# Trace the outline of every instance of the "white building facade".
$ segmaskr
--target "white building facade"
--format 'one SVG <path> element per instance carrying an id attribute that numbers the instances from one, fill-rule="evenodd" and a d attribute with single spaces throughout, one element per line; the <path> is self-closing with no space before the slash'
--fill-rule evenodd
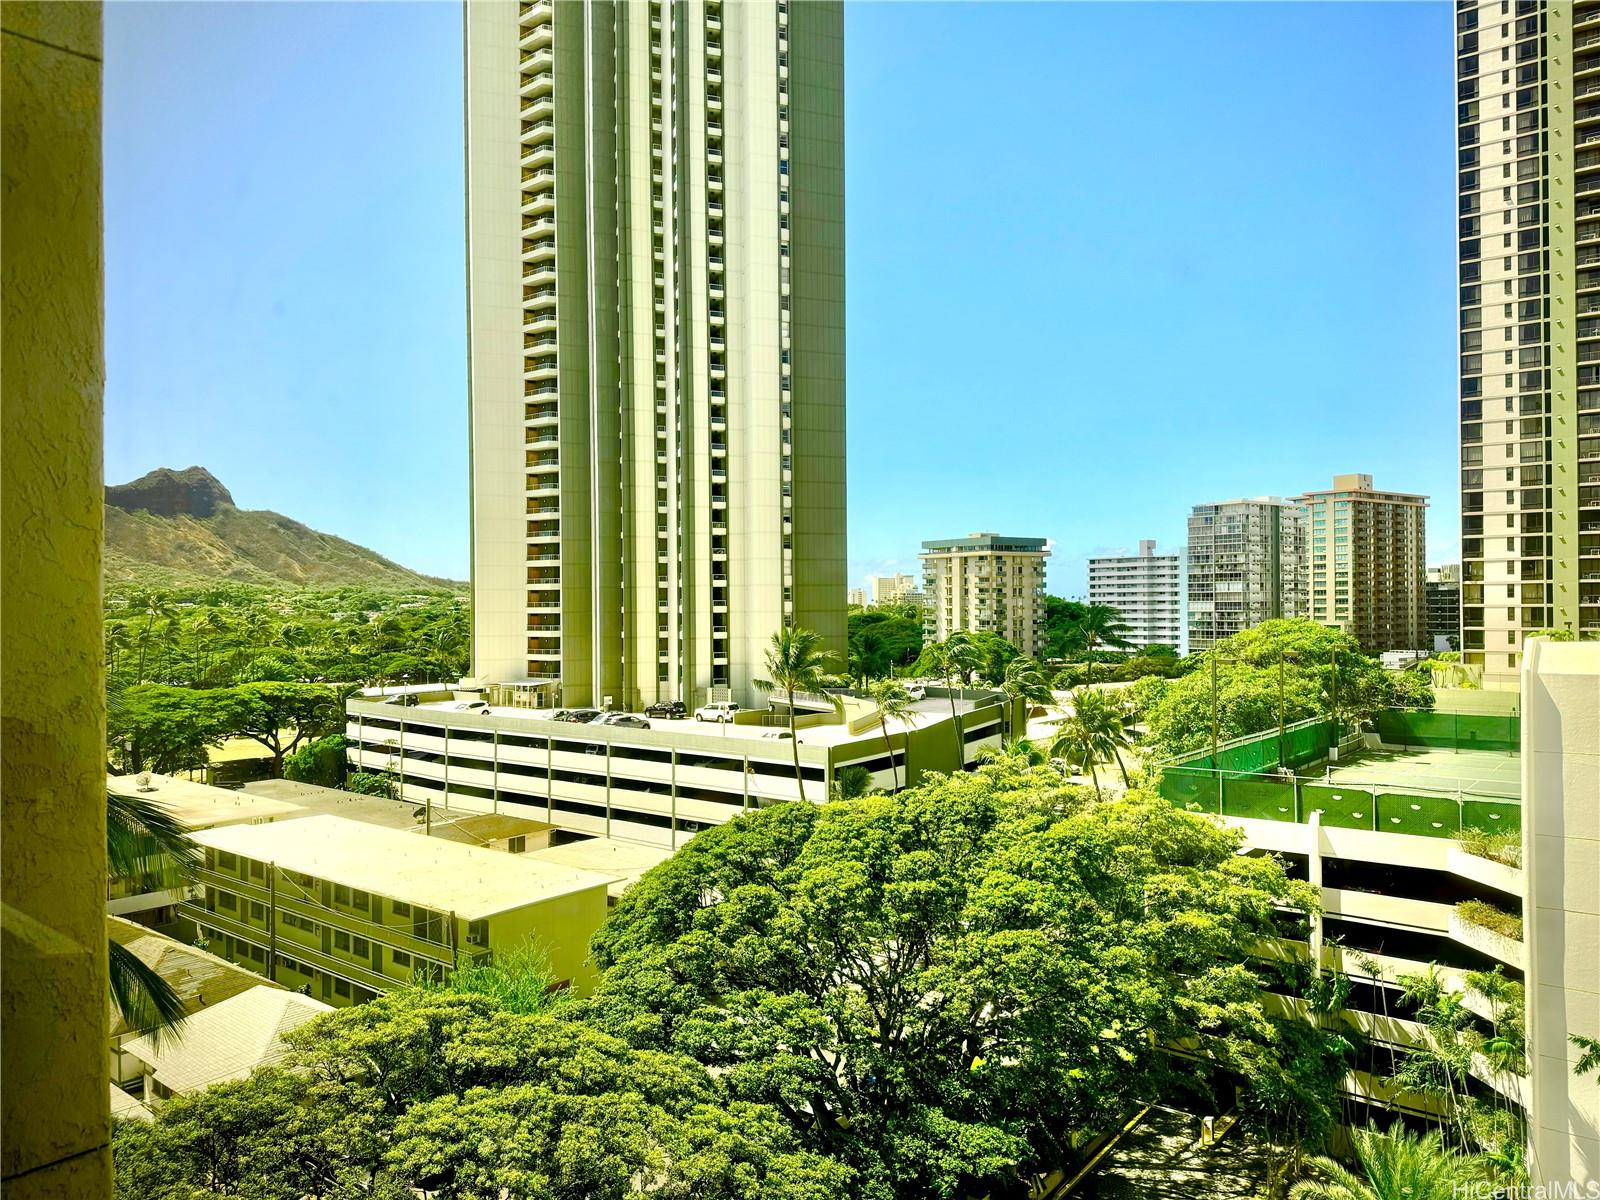
<path id="1" fill-rule="evenodd" d="M 1155 553 L 1155 540 L 1141 540 L 1137 555 L 1092 557 L 1088 560 L 1089 604 L 1114 607 L 1129 628 L 1126 638 L 1137 648 L 1163 644 L 1181 650 L 1184 642 L 1184 600 L 1182 590 L 1182 560 L 1178 554 L 1162 555 Z"/>

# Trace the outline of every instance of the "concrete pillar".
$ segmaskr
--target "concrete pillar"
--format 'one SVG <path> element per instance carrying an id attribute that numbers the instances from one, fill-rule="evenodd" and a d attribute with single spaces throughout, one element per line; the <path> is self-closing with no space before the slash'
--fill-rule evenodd
<path id="1" fill-rule="evenodd" d="M 90 1200 L 110 1194 L 104 823 L 105 766 L 100 573 L 103 523 L 100 4 L 9 0 L 0 10 L 3 135 L 3 404 L 0 408 L 4 602 L 0 612 L 0 704 L 4 750 L 0 776 L 0 893 L 3 1120 L 0 1130 L 0 1187 L 8 1200 Z"/>
<path id="2" fill-rule="evenodd" d="M 1527 641 L 1523 657 L 1521 746 L 1527 1022 L 1530 1080 L 1530 1173 L 1535 1184 L 1595 1186 L 1600 1183 L 1600 1075 L 1575 1076 L 1572 1069 L 1581 1051 L 1569 1042 L 1569 1033 L 1600 1039 L 1600 787 L 1600 642 L 1553 642 L 1536 637 Z"/>

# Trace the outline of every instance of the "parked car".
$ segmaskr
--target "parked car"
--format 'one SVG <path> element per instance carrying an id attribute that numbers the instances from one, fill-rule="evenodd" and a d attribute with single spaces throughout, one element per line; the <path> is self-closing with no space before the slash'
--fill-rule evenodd
<path id="1" fill-rule="evenodd" d="M 600 715 L 600 711 L 592 708 L 581 708 L 577 709 L 561 710 L 555 713 L 553 719 L 557 721 L 573 723 L 587 723 L 591 722 Z"/>
<path id="2" fill-rule="evenodd" d="M 616 712 L 603 714 L 594 720 L 593 724 L 635 729 L 647 729 L 651 727 L 649 721 L 641 717 L 628 713 Z"/>
<path id="3" fill-rule="evenodd" d="M 452 707 L 457 711 L 478 712 L 486 712 L 489 708 L 488 702 L 481 700 L 470 700 L 455 703 Z"/>
<path id="4" fill-rule="evenodd" d="M 687 706 L 681 701 L 674 700 L 670 701 L 661 701 L 647 706 L 644 710 L 645 716 L 671 719 L 685 719 L 688 715 Z"/>
<path id="5" fill-rule="evenodd" d="M 914 701 L 920 701 L 926 699 L 926 690 L 923 684 L 919 683 L 906 684 L 906 690 L 910 697 Z"/>
<path id="6" fill-rule="evenodd" d="M 794 735 L 787 730 L 777 730 L 764 733 L 762 736 L 769 739 L 792 739 Z"/>
<path id="7" fill-rule="evenodd" d="M 694 717 L 696 721 L 710 721 L 720 723 L 730 723 L 734 721 L 736 715 L 740 710 L 740 705 L 736 702 L 729 702 L 710 703 L 695 710 Z"/>

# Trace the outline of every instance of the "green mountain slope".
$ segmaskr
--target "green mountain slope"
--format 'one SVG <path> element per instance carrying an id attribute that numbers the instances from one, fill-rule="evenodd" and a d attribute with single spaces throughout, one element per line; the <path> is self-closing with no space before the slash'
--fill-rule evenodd
<path id="1" fill-rule="evenodd" d="M 165 581 L 173 583 L 212 579 L 267 585 L 325 587 L 352 585 L 386 588 L 460 588 L 459 583 L 414 572 L 370 550 L 333 535 L 322 533 L 273 511 L 238 509 L 227 489 L 202 467 L 177 471 L 161 468 L 127 484 L 107 486 L 105 516 L 106 539 L 105 576 L 108 583 Z"/>

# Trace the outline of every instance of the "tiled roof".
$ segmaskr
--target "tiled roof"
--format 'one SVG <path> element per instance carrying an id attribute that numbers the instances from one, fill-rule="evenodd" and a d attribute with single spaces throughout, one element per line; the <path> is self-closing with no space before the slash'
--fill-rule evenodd
<path id="1" fill-rule="evenodd" d="M 276 1062 L 286 1054 L 282 1036 L 331 1008 L 327 1004 L 299 993 L 270 987 L 255 987 L 192 1015 L 179 1029 L 162 1034 L 159 1046 L 148 1035 L 128 1043 L 123 1050 L 149 1065 L 158 1083 L 176 1094 L 247 1076 L 256 1067 Z"/>

